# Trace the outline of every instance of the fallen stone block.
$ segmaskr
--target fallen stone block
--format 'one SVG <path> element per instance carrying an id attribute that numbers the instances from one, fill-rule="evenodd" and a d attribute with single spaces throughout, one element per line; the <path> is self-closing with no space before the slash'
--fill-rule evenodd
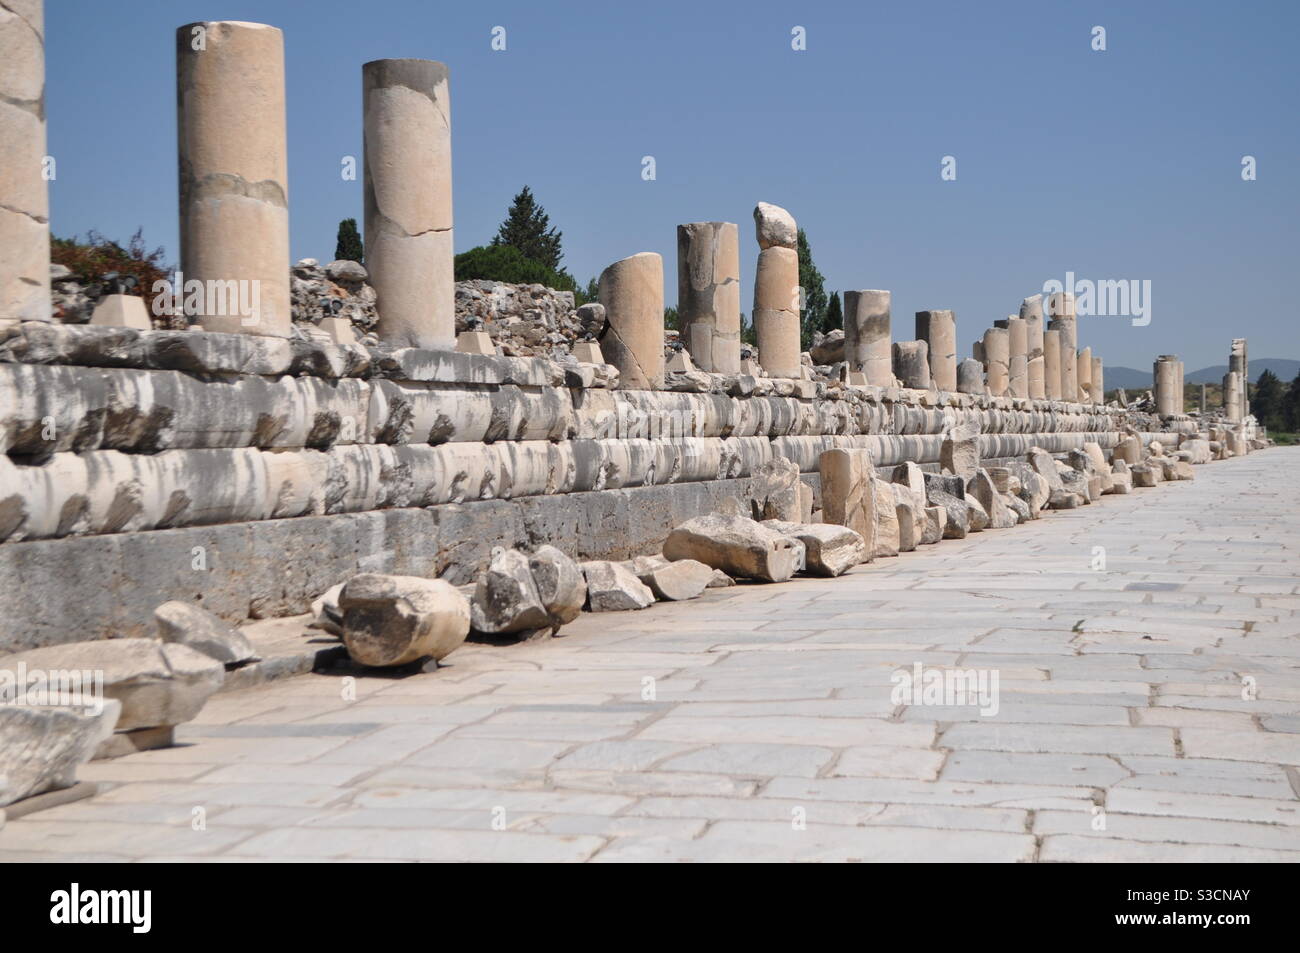
<path id="1" fill-rule="evenodd" d="M 935 474 L 926 471 L 924 477 L 927 499 L 930 504 L 939 506 L 945 509 L 944 538 L 965 538 L 970 530 L 970 515 L 965 499 L 965 490 L 964 481 L 960 476 Z"/>
<path id="2" fill-rule="evenodd" d="M 1142 443 L 1139 437 L 1131 434 L 1121 439 L 1112 452 L 1112 462 L 1121 460 L 1130 465 L 1140 463 L 1142 458 Z"/>
<path id="3" fill-rule="evenodd" d="M 46 792 L 70 787 L 76 783 L 76 772 L 80 765 L 89 761 L 102 743 L 111 736 L 121 711 L 121 703 L 113 699 L 104 699 L 100 709 L 55 707 L 20 704 L 4 704 L 0 706 L 0 807 Z"/>
<path id="4" fill-rule="evenodd" d="M 537 630 L 551 625 L 550 617 L 535 584 L 528 556 L 516 550 L 498 547 L 492 551 L 488 568 L 479 576 L 470 607 L 471 628 L 476 631 L 489 634 L 507 634 Z"/>
<path id="5" fill-rule="evenodd" d="M 873 558 L 898 556 L 900 551 L 900 525 L 893 484 L 877 478 L 875 482 L 875 540 L 872 554 Z"/>
<path id="6" fill-rule="evenodd" d="M 800 517 L 801 509 L 800 486 L 800 467 L 795 463 L 782 457 L 774 457 L 759 467 L 753 478 L 752 487 L 753 517 L 757 520 L 770 520 L 797 521 Z"/>
<path id="7" fill-rule="evenodd" d="M 314 618 L 309 627 L 319 629 L 333 635 L 342 636 L 342 628 L 343 614 L 338 604 L 339 596 L 345 584 L 341 583 L 331 587 L 311 602 L 311 611 Z"/>
<path id="8" fill-rule="evenodd" d="M 585 577 L 578 563 L 556 547 L 542 544 L 528 559 L 530 571 L 539 596 L 554 629 L 573 621 L 580 615 L 588 595 Z"/>
<path id="9" fill-rule="evenodd" d="M 1197 464 L 1209 463 L 1215 457 L 1210 447 L 1210 442 L 1200 438 L 1185 439 L 1178 446 L 1178 450 L 1186 450 L 1188 454 L 1188 463 Z"/>
<path id="10" fill-rule="evenodd" d="M 926 519 L 925 528 L 920 542 L 923 546 L 939 543 L 944 536 L 947 522 L 948 512 L 944 507 L 936 505 L 928 505 L 925 509 Z"/>
<path id="11" fill-rule="evenodd" d="M 980 505 L 988 519 L 987 528 L 992 529 L 1010 528 L 1018 523 L 1017 516 L 1006 505 L 987 470 L 980 468 L 973 473 L 968 482 L 968 493 L 979 501 Z"/>
<path id="12" fill-rule="evenodd" d="M 642 583 L 649 587 L 657 598 L 664 601 L 681 601 L 696 598 L 709 586 L 715 571 L 710 567 L 691 558 L 668 562 L 664 565 L 651 569 L 638 577 Z"/>
<path id="13" fill-rule="evenodd" d="M 721 570 L 714 569 L 707 588 L 722 588 L 734 586 L 735 582 L 731 577 Z"/>
<path id="14" fill-rule="evenodd" d="M 967 424 L 958 424 L 944 433 L 940 453 L 941 469 L 946 473 L 964 476 L 972 475 L 980 466 L 979 441 L 979 431 Z"/>
<path id="15" fill-rule="evenodd" d="M 184 602 L 172 601 L 160 605 L 154 612 L 162 641 L 188 646 L 230 668 L 259 659 L 246 636 L 207 610 Z"/>
<path id="16" fill-rule="evenodd" d="M 471 620 L 469 602 L 456 588 L 446 581 L 421 577 L 364 573 L 353 577 L 345 585 L 338 599 L 343 615 L 343 639 L 350 656 L 360 664 L 378 667 L 405 665 L 423 658 L 441 660 L 462 644 L 468 634 Z"/>
<path id="17" fill-rule="evenodd" d="M 192 720 L 210 696 L 219 689 L 225 677 L 225 665 L 185 645 L 165 643 L 151 639 L 109 639 L 100 641 L 68 643 L 23 652 L 0 659 L 0 672 L 10 672 L 16 680 L 18 671 L 79 675 L 83 692 L 89 690 L 88 680 L 92 678 L 97 688 L 102 677 L 102 696 L 122 703 L 116 731 L 177 725 Z"/>
<path id="18" fill-rule="evenodd" d="M 1031 447 L 1026 454 L 1026 462 L 1036 473 L 1047 481 L 1049 498 L 1053 492 L 1064 489 L 1060 470 L 1054 458 L 1046 451 L 1038 447 Z"/>
<path id="19" fill-rule="evenodd" d="M 763 524 L 783 535 L 798 539 L 805 547 L 805 567 L 808 572 L 818 575 L 832 577 L 838 576 L 864 560 L 865 543 L 860 534 L 846 527 L 834 524 L 800 524 L 778 521 L 768 521 Z"/>
<path id="20" fill-rule="evenodd" d="M 593 612 L 622 611 L 646 608 L 656 600 L 652 590 L 641 582 L 628 568 L 620 563 L 602 560 L 596 560 L 579 563 L 585 578 L 588 592 L 588 608 Z"/>
<path id="21" fill-rule="evenodd" d="M 1061 489 L 1052 491 L 1049 501 L 1049 508 L 1054 510 L 1065 509 L 1072 509 L 1081 506 L 1084 502 L 1082 498 L 1076 493 Z"/>
<path id="22" fill-rule="evenodd" d="M 752 520 L 743 517 L 714 514 L 692 519 L 674 529 L 669 535 L 662 552 L 670 560 L 695 559 L 713 568 L 724 570 L 729 576 L 775 582 L 788 580 L 796 572 L 799 556 L 796 541 L 775 532 Z"/>
<path id="23" fill-rule="evenodd" d="M 828 523 L 846 526 L 859 534 L 865 540 L 866 558 L 870 559 L 875 547 L 875 470 L 868 450 L 852 448 L 837 448 L 822 452 L 819 457 L 823 520 Z"/>
<path id="24" fill-rule="evenodd" d="M 1130 493 L 1133 485 L 1131 472 L 1127 471 L 1112 473 L 1112 480 L 1111 493 L 1118 495 L 1124 495 Z"/>
<path id="25" fill-rule="evenodd" d="M 1133 488 L 1147 488 L 1156 486 L 1158 481 L 1156 473 L 1156 468 L 1149 464 L 1140 463 L 1130 466 L 1130 472 Z"/>
<path id="26" fill-rule="evenodd" d="M 968 494 L 963 498 L 966 504 L 969 522 L 969 532 L 980 532 L 989 527 L 990 521 L 987 512 L 977 498 Z"/>

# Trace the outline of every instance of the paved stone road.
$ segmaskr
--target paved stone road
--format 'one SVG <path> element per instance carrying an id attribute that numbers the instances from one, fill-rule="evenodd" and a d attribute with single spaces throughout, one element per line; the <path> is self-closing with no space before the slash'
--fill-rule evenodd
<path id="1" fill-rule="evenodd" d="M 356 680 L 354 701 L 342 676 L 307 676 L 216 698 L 181 735 L 186 745 L 87 766 L 84 777 L 111 783 L 98 797 L 11 822 L 0 834 L 0 859 L 387 860 L 649 860 L 1298 861 L 1300 846 L 1300 450 L 1278 449 L 1197 468 L 1195 482 L 1166 484 L 1001 532 L 987 532 L 860 568 L 844 578 L 717 590 L 692 603 L 659 605 L 642 612 L 585 616 L 550 643 L 508 647 L 468 646 L 437 674 Z M 919 663 L 998 675 L 998 713 L 982 716 L 978 707 L 894 704 L 891 674 Z"/>

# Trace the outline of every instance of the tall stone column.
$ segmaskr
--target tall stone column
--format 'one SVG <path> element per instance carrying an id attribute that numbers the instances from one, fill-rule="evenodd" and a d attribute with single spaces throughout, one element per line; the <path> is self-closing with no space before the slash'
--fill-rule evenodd
<path id="1" fill-rule="evenodd" d="M 1101 357 L 1094 356 L 1092 359 L 1091 376 L 1091 383 L 1094 403 L 1103 404 L 1106 402 L 1105 397 L 1103 361 Z"/>
<path id="2" fill-rule="evenodd" d="M 365 263 L 377 295 L 378 335 L 387 344 L 447 350 L 455 346 L 455 301 L 449 72 L 444 63 L 420 59 L 384 59 L 365 63 L 362 69 L 364 143 Z"/>
<path id="3" fill-rule="evenodd" d="M 758 345 L 760 363 L 771 377 L 798 378 L 803 374 L 800 358 L 800 318 L 801 306 L 797 251 L 797 224 L 787 210 L 761 201 L 754 210 L 756 235 L 760 248 L 756 273 L 753 319 Z"/>
<path id="4" fill-rule="evenodd" d="M 1235 408 L 1236 420 L 1244 420 L 1249 413 L 1248 394 L 1248 373 L 1246 357 L 1246 339 L 1233 339 L 1231 343 L 1229 361 L 1229 371 L 1237 375 L 1235 379 L 1236 384 L 1233 393 L 1237 407 Z"/>
<path id="5" fill-rule="evenodd" d="M 1060 332 L 1056 329 L 1046 329 L 1044 333 L 1044 394 L 1046 399 L 1054 401 L 1061 401 L 1061 359 Z"/>
<path id="6" fill-rule="evenodd" d="M 735 223 L 717 222 L 696 222 L 677 226 L 678 263 L 678 309 L 683 340 L 695 364 L 700 370 L 722 374 L 738 374 L 740 369 L 740 297 L 738 227 Z"/>
<path id="7" fill-rule="evenodd" d="M 1240 377 L 1238 371 L 1230 371 L 1224 376 L 1222 386 L 1223 392 L 1222 405 L 1226 413 L 1228 421 L 1233 423 L 1240 422 L 1243 418 L 1238 394 Z"/>
<path id="8" fill-rule="evenodd" d="M 50 252 L 48 184 L 43 171 L 46 151 L 44 29 L 42 0 L 0 0 L 0 319 L 51 321 Z"/>
<path id="9" fill-rule="evenodd" d="M 1203 382 L 1200 389 L 1199 406 L 1199 411 L 1203 416 L 1207 411 L 1207 384 Z"/>
<path id="10" fill-rule="evenodd" d="M 1161 355 L 1153 365 L 1155 399 L 1157 413 L 1162 416 L 1172 416 L 1181 412 L 1181 404 L 1177 396 L 1178 379 L 1177 358 L 1172 355 Z"/>
<path id="11" fill-rule="evenodd" d="M 1003 396 L 1007 393 L 1009 382 L 1009 333 L 1008 329 L 995 327 L 987 330 L 984 335 L 982 348 L 986 373 L 986 381 L 989 393 L 994 397 Z"/>
<path id="12" fill-rule="evenodd" d="M 1078 401 L 1077 374 L 1077 336 L 1075 302 L 1074 294 L 1067 292 L 1060 292 L 1050 295 L 1048 302 L 1050 317 L 1049 328 L 1060 332 L 1060 377 L 1061 399 L 1068 402 Z"/>
<path id="13" fill-rule="evenodd" d="M 1177 363 L 1177 380 L 1175 396 L 1176 410 L 1177 415 L 1185 413 L 1185 363 L 1180 359 Z"/>
<path id="14" fill-rule="evenodd" d="M 845 356 L 849 371 L 865 373 L 868 384 L 875 386 L 889 386 L 893 384 L 891 340 L 891 292 L 886 290 L 850 290 L 843 293 Z"/>
<path id="15" fill-rule="evenodd" d="M 1009 375 L 1008 392 L 1011 397 L 1024 398 L 1029 397 L 1028 376 L 1028 335 L 1027 322 L 1023 319 L 1012 316 L 1007 319 L 1006 326 L 1008 331 L 1009 351 L 1008 369 Z"/>
<path id="16" fill-rule="evenodd" d="M 1090 347 L 1086 347 L 1077 354 L 1077 364 L 1076 377 L 1078 384 L 1078 399 L 1084 403 L 1096 403 L 1092 387 L 1092 359 Z"/>
<path id="17" fill-rule="evenodd" d="M 931 310 L 915 312 L 915 328 L 916 338 L 927 343 L 931 379 L 933 387 L 940 391 L 952 392 L 957 390 L 957 373 L 955 316 L 952 310 Z"/>
<path id="18" fill-rule="evenodd" d="M 598 300 L 606 309 L 607 325 L 600 339 L 601 351 L 607 362 L 619 368 L 621 389 L 648 390 L 662 387 L 664 380 L 663 266 L 661 256 L 655 253 L 640 253 L 611 264 L 602 273 L 599 280 Z"/>
<path id="19" fill-rule="evenodd" d="M 1046 397 L 1045 385 L 1043 299 L 1041 293 L 1023 299 L 1019 316 L 1025 321 L 1027 338 L 1027 379 L 1030 399 L 1040 400 Z"/>
<path id="20" fill-rule="evenodd" d="M 283 36 L 280 30 L 264 24 L 210 20 L 180 27 L 176 33 L 180 217 L 180 263 L 186 284 L 198 279 L 206 290 L 196 312 L 186 314 L 210 331 L 286 336 L 291 332 L 289 232 Z"/>

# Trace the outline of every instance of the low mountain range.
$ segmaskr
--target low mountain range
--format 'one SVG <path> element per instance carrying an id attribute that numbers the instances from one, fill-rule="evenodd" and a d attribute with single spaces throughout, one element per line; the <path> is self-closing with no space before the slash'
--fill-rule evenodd
<path id="1" fill-rule="evenodd" d="M 1149 389 L 1153 387 L 1153 375 L 1150 369 L 1144 371 L 1123 366 L 1113 367 L 1107 366 L 1104 370 L 1104 379 L 1107 389 L 1121 387 L 1127 389 Z M 1294 379 L 1300 371 L 1300 360 L 1267 358 L 1254 358 L 1249 361 L 1250 382 L 1255 383 L 1264 370 L 1269 370 L 1286 384 Z M 1228 372 L 1228 366 L 1224 363 L 1185 373 L 1185 384 L 1209 383 L 1221 385 L 1223 376 Z"/>

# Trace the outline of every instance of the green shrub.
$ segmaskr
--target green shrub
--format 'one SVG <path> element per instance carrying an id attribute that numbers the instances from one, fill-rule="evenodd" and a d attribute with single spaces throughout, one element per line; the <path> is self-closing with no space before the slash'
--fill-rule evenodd
<path id="1" fill-rule="evenodd" d="M 555 271 L 543 264 L 526 257 L 511 245 L 489 245 L 476 247 L 455 256 L 455 277 L 456 281 L 481 280 L 491 280 L 514 284 L 540 284 L 555 290 L 578 291 L 575 280 L 565 270 Z"/>

